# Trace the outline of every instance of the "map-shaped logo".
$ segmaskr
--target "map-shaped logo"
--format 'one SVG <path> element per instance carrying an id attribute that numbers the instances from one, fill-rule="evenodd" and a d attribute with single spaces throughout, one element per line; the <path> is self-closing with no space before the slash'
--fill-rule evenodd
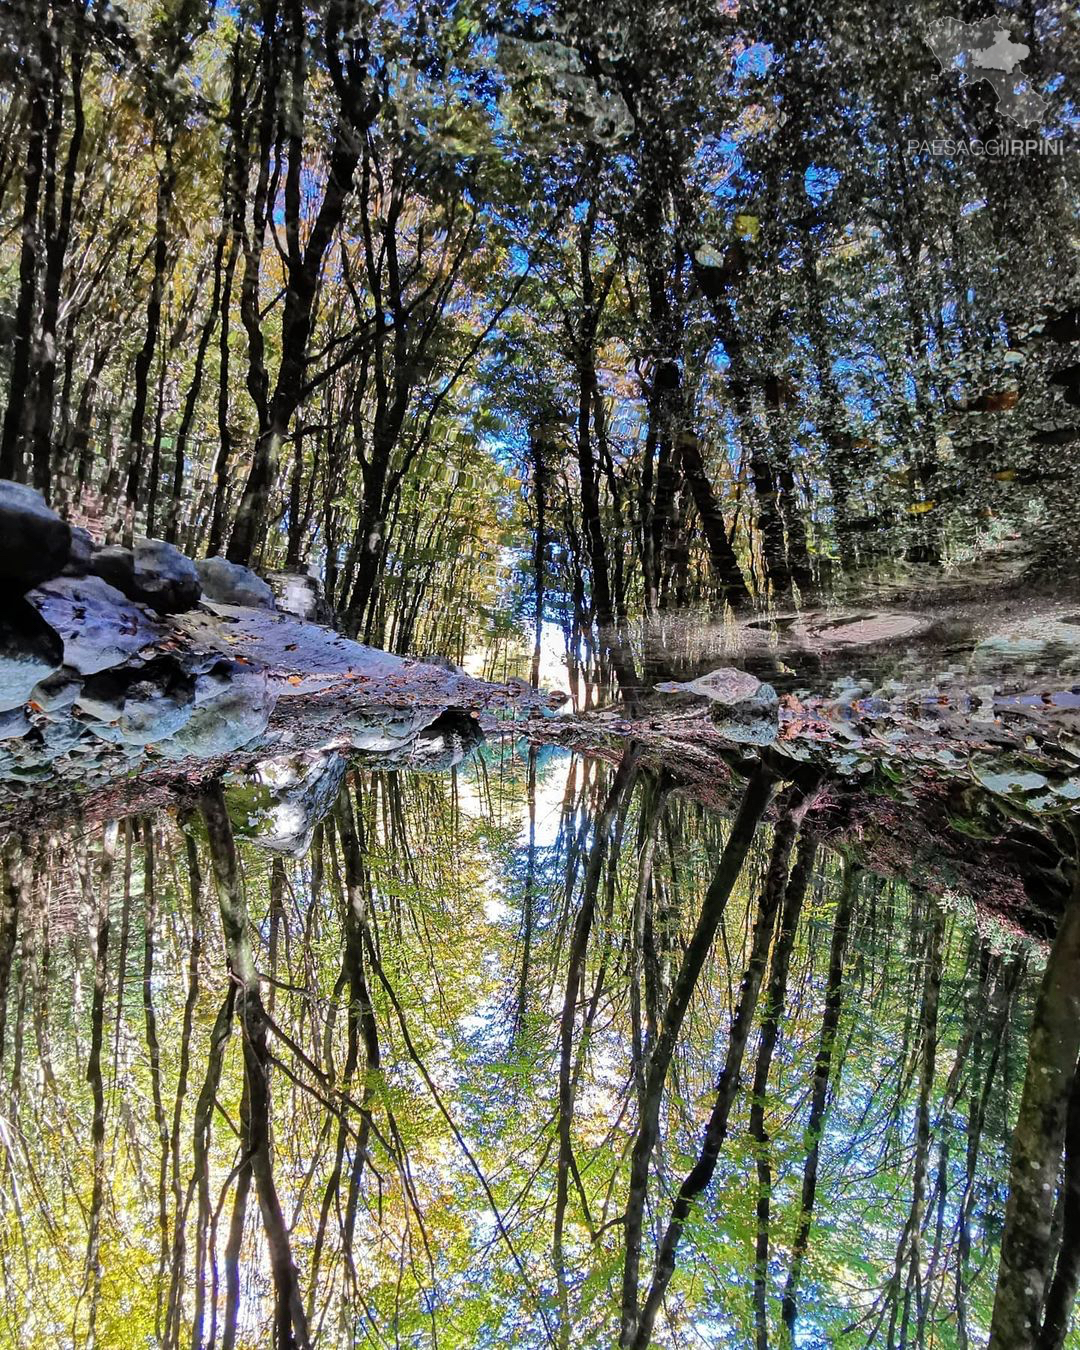
<path id="1" fill-rule="evenodd" d="M 1001 112 L 1023 126 L 1029 126 L 1039 120 L 1047 105 L 1047 101 L 1032 90 L 1030 80 L 1018 67 L 1031 53 L 1027 45 L 1013 41 L 1010 33 L 999 17 L 968 23 L 952 17 L 936 21 L 928 29 L 927 40 L 944 71 L 958 73 L 962 82 L 986 81 L 994 91 Z"/>

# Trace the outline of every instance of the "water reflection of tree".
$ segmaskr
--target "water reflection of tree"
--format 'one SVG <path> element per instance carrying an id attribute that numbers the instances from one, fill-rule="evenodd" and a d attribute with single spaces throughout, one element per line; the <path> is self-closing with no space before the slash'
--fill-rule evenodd
<path id="1" fill-rule="evenodd" d="M 558 761 L 535 753 L 449 780 L 354 774 L 307 856 L 294 861 L 237 849 L 216 791 L 178 825 L 158 818 L 9 844 L 4 856 L 4 1235 L 1 1250 L 8 1323 L 29 1346 L 50 1344 L 57 1325 L 102 1346 L 156 1337 L 162 1345 L 336 1344 L 609 1344 L 621 1317 L 625 1343 L 684 1345 L 704 1328 L 721 1343 L 915 1343 L 952 1335 L 964 1347 L 986 1339 L 1004 1211 L 1007 1152 L 1031 991 L 1021 959 L 907 887 L 865 874 L 798 831 L 807 795 L 757 774 L 726 825 L 628 757 L 615 767 L 577 761 L 563 779 Z M 1068 1286 L 1075 1199 L 1066 1186 L 1052 1240 L 1060 1255 L 1046 1316 Z"/>
<path id="2" fill-rule="evenodd" d="M 1027 1068 L 1013 1142 L 999 1276 L 990 1337 L 991 1347 L 1036 1346 L 1041 1350 L 1057 1350 L 1064 1342 L 1080 1276 L 1076 1205 L 1080 1163 L 1077 1153 L 1080 1035 L 1080 865 L 1074 887 L 1048 959 L 1032 1021 Z"/>

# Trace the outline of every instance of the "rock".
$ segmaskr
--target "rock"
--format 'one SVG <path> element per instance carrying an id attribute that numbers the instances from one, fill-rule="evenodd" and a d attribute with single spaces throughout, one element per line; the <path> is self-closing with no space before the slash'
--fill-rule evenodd
<path id="1" fill-rule="evenodd" d="M 249 744 L 266 730 L 277 699 L 265 672 L 224 660 L 197 677 L 195 687 L 194 710 L 184 726 L 158 748 L 165 757 L 174 760 L 189 758 L 207 759 L 226 754 Z"/>
<path id="2" fill-rule="evenodd" d="M 0 483 L 0 583 L 7 592 L 15 591 L 22 593 L 59 574 L 68 561 L 71 547 L 71 529 L 45 502 L 40 493 L 27 486 L 3 479 Z"/>
<path id="3" fill-rule="evenodd" d="M 166 637 L 166 630 L 97 575 L 83 578 L 58 578 L 43 585 L 27 597 L 38 612 L 63 638 L 63 662 L 80 674 L 86 676 L 120 665 L 145 647 Z"/>
<path id="4" fill-rule="evenodd" d="M 49 765 L 44 763 L 37 763 L 24 765 L 12 765 L 4 771 L 4 776 L 8 780 L 5 784 L 5 789 L 9 792 L 14 785 L 12 781 L 30 783 L 46 779 L 51 776 L 52 771 Z"/>
<path id="5" fill-rule="evenodd" d="M 323 750 L 278 757 L 264 761 L 250 774 L 235 777 L 225 788 L 226 804 L 236 835 L 268 851 L 300 856 L 310 847 L 315 827 L 331 810 L 345 776 L 346 761 L 340 754 Z"/>
<path id="6" fill-rule="evenodd" d="M 444 772 L 460 763 L 484 738 L 482 730 L 476 720 L 456 710 L 448 710 L 420 731 L 406 747 L 364 763 L 372 768 L 403 769 L 426 772 Z"/>
<path id="7" fill-rule="evenodd" d="M 274 595 L 278 610 L 308 621 L 329 626 L 333 623 L 333 613 L 328 603 L 320 580 L 307 572 L 277 571 L 268 573 L 266 579 Z"/>
<path id="8" fill-rule="evenodd" d="M 91 536 L 87 530 L 80 527 L 71 527 L 71 546 L 68 561 L 63 570 L 63 575 L 79 577 L 87 575 L 91 569 L 91 563 L 94 551 L 94 544 Z"/>
<path id="9" fill-rule="evenodd" d="M 1076 307 L 1071 310 L 1067 310 L 1047 317 L 1042 326 L 1042 333 L 1053 340 L 1062 343 L 1080 340 L 1080 307 Z"/>
<path id="10" fill-rule="evenodd" d="M 145 604 L 162 614 L 177 613 L 192 609 L 198 604 L 202 590 L 200 579 L 194 563 L 172 545 L 158 539 L 138 539 L 133 550 L 111 545 L 94 551 L 88 568 L 92 574 L 100 577 L 131 600 Z"/>
<path id="11" fill-rule="evenodd" d="M 216 605 L 174 618 L 174 631 L 183 635 L 186 647 L 207 653 L 212 652 L 270 671 L 272 684 L 282 698 L 302 698 L 343 682 L 379 680 L 401 677 L 402 683 L 419 685 L 424 674 L 401 657 L 356 643 L 325 627 L 306 623 L 290 615 L 246 606 Z M 429 705 L 444 704 L 447 681 L 433 672 L 425 682 Z"/>
<path id="12" fill-rule="evenodd" d="M 92 550 L 88 571 L 90 575 L 97 576 L 126 597 L 130 599 L 135 586 L 135 564 L 133 550 L 119 545 L 108 545 Z"/>
<path id="13" fill-rule="evenodd" d="M 1065 400 L 1073 406 L 1080 407 L 1080 363 L 1050 373 L 1049 383 L 1063 389 Z"/>
<path id="14" fill-rule="evenodd" d="M 736 704 L 747 698 L 753 697 L 761 686 L 761 681 L 751 673 L 732 668 L 720 668 L 694 680 L 684 682 L 668 681 L 655 685 L 656 691 L 668 693 L 685 693 L 705 697 L 725 705 Z"/>
<path id="15" fill-rule="evenodd" d="M 35 686 L 30 697 L 42 712 L 49 714 L 54 713 L 70 708 L 76 700 L 82 687 L 82 682 L 76 677 L 61 670 L 54 673 Z"/>
<path id="16" fill-rule="evenodd" d="M 386 755 L 409 747 L 431 723 L 439 712 L 429 708 L 403 709 L 386 706 L 374 706 L 348 713 L 343 718 L 339 713 L 327 727 L 329 733 L 336 727 L 347 738 L 350 749 L 365 754 Z"/>
<path id="17" fill-rule="evenodd" d="M 985 635 L 975 645 L 972 655 L 974 671 L 992 674 L 1022 670 L 1037 671 L 1053 671 L 1055 675 L 1080 673 L 1080 626 L 1075 615 L 1040 614 L 1036 612 L 1019 616 L 1008 626 Z"/>
<path id="18" fill-rule="evenodd" d="M 0 713 L 0 741 L 7 741 L 23 737 L 30 731 L 30 724 L 24 709 L 19 706 Z"/>
<path id="19" fill-rule="evenodd" d="M 91 677 L 84 684 L 74 705 L 80 716 L 90 719 L 91 723 L 100 723 L 106 726 L 118 722 L 123 712 L 125 698 L 129 682 L 123 672 L 111 672 L 107 671 Z"/>
<path id="20" fill-rule="evenodd" d="M 104 671 L 85 681 L 75 705 L 79 712 L 96 720 L 88 725 L 94 734 L 111 743 L 139 747 L 164 740 L 176 734 L 193 715 L 195 680 L 182 672 L 170 659 L 160 659 L 135 670 Z"/>
<path id="21" fill-rule="evenodd" d="M 845 647 L 897 642 L 917 635 L 927 627 L 926 621 L 918 616 L 904 613 L 869 613 L 811 620 L 808 625 L 808 633 L 811 640 L 819 642 L 826 648 Z"/>
<path id="22" fill-rule="evenodd" d="M 762 683 L 757 693 L 735 704 L 729 705 L 714 703 L 710 709 L 710 717 L 719 734 L 726 739 L 737 743 L 757 745 L 768 745 L 777 739 L 779 725 L 779 700 L 775 689 L 767 683 Z"/>
<path id="23" fill-rule="evenodd" d="M 89 734 L 86 725 L 69 716 L 62 716 L 56 720 L 43 718 L 35 719 L 32 758 L 33 762 L 50 764 L 60 758 L 74 753 L 77 757 L 69 762 L 73 767 L 93 739 Z"/>
<path id="24" fill-rule="evenodd" d="M 60 634 L 42 618 L 33 605 L 21 597 L 17 597 L 0 606 L 0 711 L 21 706 L 28 701 L 36 685 L 58 669 L 63 659 L 63 644 Z"/>
<path id="25" fill-rule="evenodd" d="M 410 654 L 406 659 L 412 660 L 447 671 L 454 674 L 463 675 L 467 674 L 463 668 L 445 656 L 437 655 L 414 655 Z"/>
<path id="26" fill-rule="evenodd" d="M 175 734 L 190 718 L 193 712 L 193 692 L 190 684 L 177 683 L 161 688 L 150 682 L 139 682 L 128 691 L 118 729 L 122 739 L 128 745 L 142 745 L 163 740 Z"/>
<path id="27" fill-rule="evenodd" d="M 139 592 L 133 598 L 141 600 L 162 614 L 177 613 L 194 608 L 199 602 L 202 590 L 199 574 L 194 563 L 171 544 L 157 539 L 140 539 L 135 542 L 135 582 Z"/>
<path id="28" fill-rule="evenodd" d="M 248 568 L 232 563 L 221 557 L 212 557 L 197 561 L 195 566 L 202 585 L 203 599 L 214 603 L 259 608 L 272 610 L 276 608 L 273 592 L 269 585 Z"/>
<path id="29" fill-rule="evenodd" d="M 748 672 L 730 668 L 721 668 L 700 678 L 686 682 L 665 682 L 655 686 L 658 691 L 685 693 L 710 699 L 710 717 L 720 735 L 731 741 L 744 744 L 767 745 L 776 739 L 778 733 L 779 699 L 775 689 Z"/>

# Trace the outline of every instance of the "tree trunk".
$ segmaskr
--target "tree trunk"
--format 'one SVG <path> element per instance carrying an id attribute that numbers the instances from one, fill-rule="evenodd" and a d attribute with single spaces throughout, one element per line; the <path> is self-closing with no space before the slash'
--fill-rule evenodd
<path id="1" fill-rule="evenodd" d="M 723 515 L 705 470 L 698 439 L 691 432 L 684 432 L 679 437 L 678 450 L 684 473 L 691 492 L 708 546 L 712 570 L 726 600 L 733 605 L 748 602 L 749 594 L 741 570 L 726 531 Z"/>
<path id="2" fill-rule="evenodd" d="M 849 936 L 852 910 L 859 883 L 859 871 L 845 860 L 843 881 L 833 925 L 823 1013 L 814 1070 L 810 1110 L 806 1133 L 808 1151 L 804 1169 L 798 1226 L 792 1250 L 792 1263 L 783 1293 L 781 1314 L 789 1335 L 794 1340 L 797 1305 L 797 1294 L 803 1262 L 808 1249 L 817 1184 L 821 1137 L 824 1125 L 834 1046 L 842 1007 L 844 960 Z"/>
<path id="3" fill-rule="evenodd" d="M 227 552 L 228 561 L 250 566 L 265 530 L 270 492 L 276 479 L 278 456 L 308 377 L 308 346 L 315 318 L 315 300 L 325 257 L 343 216 L 366 134 L 376 115 L 379 102 L 374 98 L 364 101 L 356 72 L 350 70 L 348 83 L 333 81 L 341 104 L 323 198 L 304 248 L 300 243 L 301 170 L 299 149 L 291 149 L 285 195 L 285 222 L 287 238 L 287 287 L 281 330 L 281 358 L 266 424 L 260 428 L 245 489 L 241 498 Z M 290 136 L 294 147 L 303 144 L 303 80 L 303 51 L 306 38 L 301 14 L 293 14 Z M 327 45 L 334 49 L 352 6 L 338 5 L 333 10 L 338 31 L 327 33 Z"/>
<path id="4" fill-rule="evenodd" d="M 787 995 L 789 965 L 807 886 L 817 854 L 816 842 L 808 836 L 800 838 L 785 894 L 778 934 L 772 957 L 769 982 L 761 1025 L 760 1041 L 751 1094 L 749 1133 L 755 1144 L 758 1185 L 754 1278 L 755 1350 L 768 1350 L 767 1292 L 772 1176 L 768 1136 L 765 1125 L 765 1097 Z"/>
<path id="5" fill-rule="evenodd" d="M 163 148 L 164 161 L 158 172 L 156 197 L 153 271 L 146 311 L 144 340 L 134 363 L 134 396 L 129 431 L 129 465 L 127 483 L 127 517 L 124 528 L 125 540 L 129 543 L 142 491 L 143 449 L 146 410 L 149 396 L 149 375 L 157 345 L 168 265 L 168 221 L 177 174 L 173 162 L 172 130 L 166 133 Z"/>
<path id="6" fill-rule="evenodd" d="M 230 974 L 237 987 L 237 1003 L 244 1043 L 245 1083 L 248 1102 L 242 1147 L 249 1162 L 266 1236 L 275 1291 L 275 1350 L 310 1350 L 307 1322 L 288 1231 L 274 1182 L 270 1145 L 270 1114 L 268 1026 L 250 939 L 248 909 L 231 827 L 219 783 L 204 792 L 200 804 L 208 834 Z"/>
<path id="7" fill-rule="evenodd" d="M 87 1070 L 93 1101 L 91 1136 L 93 1155 L 93 1178 L 86 1263 L 90 1292 L 86 1341 L 87 1350 L 94 1350 L 102 1274 L 100 1256 L 101 1220 L 104 1203 L 105 1163 L 105 1105 L 101 1059 L 104 1024 L 104 1008 L 107 991 L 107 965 L 110 924 L 110 903 L 117 828 L 110 821 L 103 832 L 96 929 L 94 941 L 94 985 L 91 1019 L 91 1039 Z"/>
<path id="8" fill-rule="evenodd" d="M 714 1105 L 707 1124 L 699 1158 L 682 1183 L 656 1259 L 652 1281 L 630 1344 L 637 1350 L 647 1350 L 657 1314 L 674 1271 L 678 1245 L 694 1200 L 706 1189 L 714 1173 L 721 1146 L 726 1138 L 729 1116 L 740 1081 L 743 1058 L 757 1003 L 777 913 L 787 884 L 790 855 L 803 813 L 809 804 L 809 798 L 796 791 L 795 801 L 775 824 L 772 853 L 755 920 L 750 957 L 742 982 L 739 1003 L 729 1036 L 728 1051 L 718 1080 Z"/>
<path id="9" fill-rule="evenodd" d="M 595 821 L 583 883 L 581 899 L 571 936 L 565 989 L 560 1020 L 560 1039 L 558 1109 L 558 1152 L 552 1250 L 560 1305 L 559 1344 L 566 1350 L 570 1343 L 571 1328 L 568 1311 L 563 1245 L 563 1233 L 571 1170 L 574 1166 L 571 1135 L 575 1096 L 575 1085 L 572 1077 L 573 1035 L 584 981 L 587 949 L 596 909 L 596 901 L 613 821 L 625 796 L 633 790 L 638 754 L 635 749 L 624 752 L 607 798 Z"/>
<path id="10" fill-rule="evenodd" d="M 65 159 L 58 217 L 51 205 L 46 210 L 47 237 L 44 270 L 33 427 L 33 456 L 35 485 L 48 495 L 51 484 L 51 467 L 53 455 L 53 411 L 58 339 L 57 324 L 64 267 L 71 230 L 76 174 L 85 128 L 85 120 L 82 96 L 82 78 L 85 55 L 84 15 L 76 6 L 71 57 L 71 81 L 73 108 L 73 124 Z M 57 60 L 50 140 L 54 139 L 53 156 L 63 116 L 62 82 L 60 78 L 62 63 Z M 51 200 L 55 190 L 51 186 L 46 198 Z"/>
<path id="11" fill-rule="evenodd" d="M 735 884 L 770 799 L 774 776 L 760 764 L 754 771 L 732 824 L 718 866 L 706 893 L 695 929 L 689 943 L 663 1013 L 660 1031 L 649 1059 L 633 1151 L 625 1223 L 625 1257 L 621 1306 L 620 1347 L 633 1344 L 638 1325 L 638 1285 L 644 1214 L 650 1161 L 658 1138 L 661 1100 L 670 1063 L 685 1013 Z"/>
<path id="12" fill-rule="evenodd" d="M 1050 1273 L 1052 1224 L 1071 1093 L 1080 1047 L 1080 868 L 1052 947 L 1033 1016 L 1026 1074 L 1012 1146 L 1009 1189 L 989 1345 L 990 1350 L 1024 1350 L 1041 1346 L 1041 1317 Z"/>
<path id="13" fill-rule="evenodd" d="M 37 294 L 38 257 L 40 241 L 39 207 L 44 169 L 45 132 L 48 120 L 48 103 L 43 77 L 31 79 L 28 92 L 29 118 L 23 179 L 23 203 L 18 295 L 16 306 L 12 358 L 8 386 L 8 401 L 0 434 L 0 478 L 19 479 L 23 477 L 23 441 L 25 404 L 28 388 Z M 45 22 L 40 28 L 39 57 L 42 71 L 48 71 L 53 63 L 51 26 Z"/>

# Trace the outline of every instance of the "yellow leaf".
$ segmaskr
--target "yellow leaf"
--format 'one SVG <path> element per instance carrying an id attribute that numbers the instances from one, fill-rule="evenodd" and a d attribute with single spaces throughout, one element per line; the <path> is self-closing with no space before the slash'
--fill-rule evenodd
<path id="1" fill-rule="evenodd" d="M 734 231 L 738 237 L 756 242 L 760 233 L 760 221 L 756 215 L 746 214 L 737 214 L 734 223 Z"/>

